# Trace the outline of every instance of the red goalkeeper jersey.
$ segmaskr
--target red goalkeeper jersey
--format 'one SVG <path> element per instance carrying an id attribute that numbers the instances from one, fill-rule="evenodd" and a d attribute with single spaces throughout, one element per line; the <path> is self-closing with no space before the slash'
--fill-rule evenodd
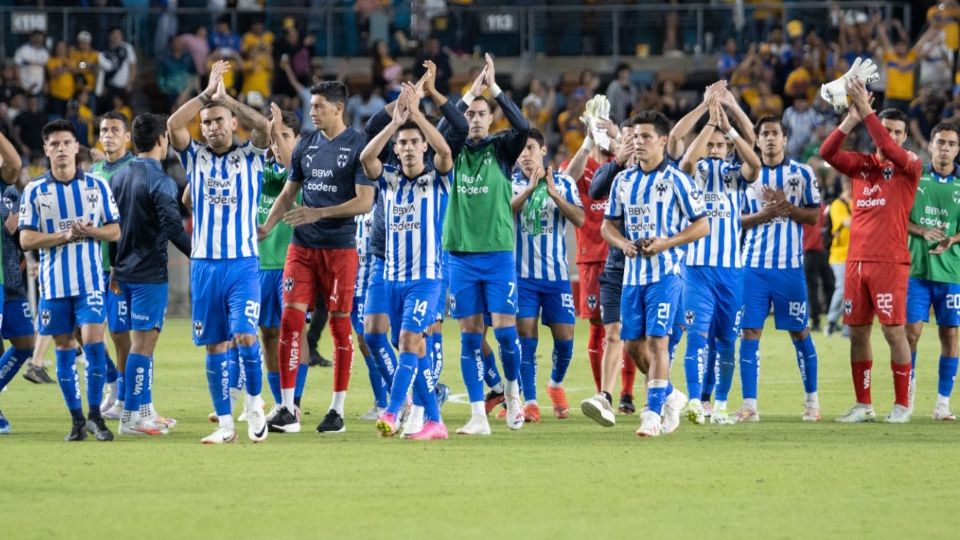
<path id="1" fill-rule="evenodd" d="M 910 264 L 907 226 L 922 171 L 922 162 L 916 155 L 899 147 L 892 139 L 875 114 L 871 114 L 863 119 L 869 134 L 886 159 L 880 160 L 877 154 L 864 154 L 839 150 L 846 135 L 836 128 L 821 145 L 820 154 L 831 165 L 841 173 L 850 177 L 853 198 L 850 240 L 847 261 L 866 261 Z"/>
<path id="2" fill-rule="evenodd" d="M 604 215 L 607 199 L 592 199 L 589 195 L 589 187 L 596 170 L 602 165 L 589 156 L 582 176 L 576 180 L 585 216 L 583 225 L 575 229 L 576 233 L 577 253 L 576 264 L 593 263 L 604 263 L 607 257 L 609 246 L 601 237 L 600 230 Z M 566 170 L 569 164 L 569 159 L 560 165 L 560 170 Z"/>

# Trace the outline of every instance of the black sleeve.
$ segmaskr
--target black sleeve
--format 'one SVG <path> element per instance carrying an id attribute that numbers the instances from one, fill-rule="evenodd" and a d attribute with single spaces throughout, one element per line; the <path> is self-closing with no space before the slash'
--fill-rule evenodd
<path id="1" fill-rule="evenodd" d="M 498 158 L 511 167 L 517 161 L 525 146 L 529 135 L 530 127 L 528 120 L 524 117 L 520 109 L 503 91 L 496 99 L 497 104 L 502 108 L 505 116 L 512 128 L 496 136 L 494 143 Z"/>
<path id="2" fill-rule="evenodd" d="M 180 215 L 179 207 L 176 197 L 176 184 L 167 176 L 165 189 L 157 189 L 153 191 L 153 199 L 159 222 L 160 234 L 171 242 L 185 256 L 190 257 L 191 251 L 191 239 L 185 232 Z"/>
<path id="3" fill-rule="evenodd" d="M 595 199 L 602 199 L 608 197 L 615 177 L 624 169 L 612 160 L 600 166 L 595 173 L 590 184 L 589 191 L 590 198 Z"/>
<path id="4" fill-rule="evenodd" d="M 464 115 L 449 99 L 441 108 L 443 118 L 438 125 L 438 129 L 448 144 L 451 150 L 453 158 L 456 159 L 466 140 L 468 132 L 469 126 Z M 442 125 L 442 130 L 439 129 Z"/>
<path id="5" fill-rule="evenodd" d="M 389 114 L 387 114 L 385 108 L 383 108 L 373 115 L 368 121 L 364 129 L 364 133 L 367 144 L 378 134 L 386 128 L 392 120 Z M 377 157 L 383 163 L 391 163 L 396 161 L 393 151 L 393 144 L 387 144 Z"/>

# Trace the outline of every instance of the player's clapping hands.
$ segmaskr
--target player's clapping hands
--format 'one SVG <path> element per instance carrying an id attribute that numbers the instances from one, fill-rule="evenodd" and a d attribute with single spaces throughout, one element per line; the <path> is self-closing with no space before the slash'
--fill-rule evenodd
<path id="1" fill-rule="evenodd" d="M 665 250 L 668 246 L 666 239 L 661 237 L 654 237 L 639 241 L 639 251 L 642 256 L 648 257 L 652 257 Z"/>

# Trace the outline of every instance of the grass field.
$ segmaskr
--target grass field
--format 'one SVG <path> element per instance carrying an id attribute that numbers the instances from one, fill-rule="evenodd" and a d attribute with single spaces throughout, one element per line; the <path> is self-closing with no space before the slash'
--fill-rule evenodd
<path id="1" fill-rule="evenodd" d="M 816 426 L 800 423 L 803 395 L 793 350 L 786 335 L 769 329 L 762 343 L 761 424 L 722 427 L 683 425 L 675 434 L 655 440 L 639 440 L 634 434 L 639 417 L 622 417 L 615 428 L 603 429 L 579 413 L 578 401 L 594 393 L 585 352 L 585 326 L 578 326 L 576 354 L 566 386 L 574 411 L 568 420 L 555 420 L 547 407 L 542 423 L 510 433 L 501 420 L 492 420 L 493 436 L 428 442 L 377 439 L 372 423 L 354 420 L 372 401 L 362 361 L 355 362 L 352 390 L 347 401 L 347 434 L 324 437 L 313 431 L 329 405 L 331 370 L 311 369 L 304 402 L 304 434 L 271 437 L 263 444 L 250 444 L 242 424 L 240 443 L 209 448 L 198 443 L 211 429 L 202 351 L 192 346 L 188 321 L 171 319 L 161 338 L 153 393 L 159 410 L 180 420 L 176 429 L 163 439 L 120 439 L 112 443 L 63 443 L 70 422 L 57 385 L 33 385 L 18 377 L 0 397 L 0 405 L 12 424 L 14 433 L 0 439 L 0 538 L 227 538 L 411 538 L 421 536 L 484 538 L 618 538 L 668 535 L 684 538 L 957 538 L 960 522 L 956 504 L 960 490 L 960 425 L 934 423 L 929 417 L 935 399 L 938 344 L 932 327 L 922 341 L 916 414 L 909 425 L 838 425 L 831 421 L 853 403 L 845 339 L 815 336 L 820 358 L 820 393 L 825 421 Z M 468 418 L 458 364 L 459 341 L 452 320 L 445 329 L 447 366 L 442 378 L 462 398 L 446 405 L 443 413 L 451 432 Z M 874 398 L 881 416 L 892 406 L 892 382 L 882 338 L 875 332 L 876 361 Z M 549 361 L 550 338 L 541 340 L 541 358 Z M 682 367 L 676 366 L 672 378 L 683 388 Z M 541 365 L 541 387 L 550 369 Z M 730 396 L 739 396 L 738 382 Z"/>

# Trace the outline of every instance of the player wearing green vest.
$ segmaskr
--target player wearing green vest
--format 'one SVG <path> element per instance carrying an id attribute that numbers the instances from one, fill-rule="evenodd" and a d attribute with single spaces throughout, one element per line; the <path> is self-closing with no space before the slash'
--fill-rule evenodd
<path id="1" fill-rule="evenodd" d="M 908 226 L 911 267 L 907 299 L 907 335 L 915 371 L 918 341 L 932 305 L 937 320 L 941 348 L 937 402 L 933 414 L 933 420 L 956 421 L 948 403 L 958 369 L 958 327 L 960 323 L 960 245 L 960 179 L 960 173 L 956 161 L 960 146 L 960 125 L 943 122 L 933 128 L 929 145 L 932 162 L 925 167 L 919 183 Z M 912 412 L 915 395 L 915 381 L 911 378 L 909 406 Z"/>
<path id="2" fill-rule="evenodd" d="M 503 365 L 507 411 L 506 422 L 509 429 L 521 429 L 524 419 L 519 393 L 520 346 L 516 328 L 517 300 L 517 283 L 514 259 L 514 216 L 511 208 L 512 190 L 510 171 L 525 146 L 530 126 L 518 108 L 497 86 L 493 59 L 487 54 L 486 65 L 458 106 L 465 114 L 469 127 L 468 139 L 455 161 L 455 175 L 443 226 L 443 248 L 450 253 L 448 267 L 453 316 L 461 323 L 461 369 L 471 404 L 471 419 L 456 433 L 485 436 L 491 432 L 486 415 L 483 381 L 484 371 L 482 349 L 485 310 L 491 313 L 495 337 L 499 343 Z M 494 105 L 479 95 L 487 87 L 513 128 L 493 135 L 488 132 L 493 119 Z"/>
<path id="3" fill-rule="evenodd" d="M 101 407 L 102 416 L 107 419 L 119 420 L 123 410 L 124 382 L 124 371 L 131 344 L 129 331 L 114 331 L 119 326 L 128 327 L 129 306 L 114 293 L 115 289 L 114 284 L 110 282 L 111 267 L 107 242 L 103 242 L 101 248 L 103 260 L 104 281 L 109 285 L 105 299 L 107 314 L 107 323 L 116 353 L 116 365 L 107 353 L 106 391 Z M 133 161 L 135 156 L 128 149 L 131 139 L 129 120 L 121 113 L 114 111 L 105 114 L 100 121 L 99 141 L 103 147 L 106 159 L 95 162 L 89 172 L 109 183 L 114 174 L 124 169 Z"/>

